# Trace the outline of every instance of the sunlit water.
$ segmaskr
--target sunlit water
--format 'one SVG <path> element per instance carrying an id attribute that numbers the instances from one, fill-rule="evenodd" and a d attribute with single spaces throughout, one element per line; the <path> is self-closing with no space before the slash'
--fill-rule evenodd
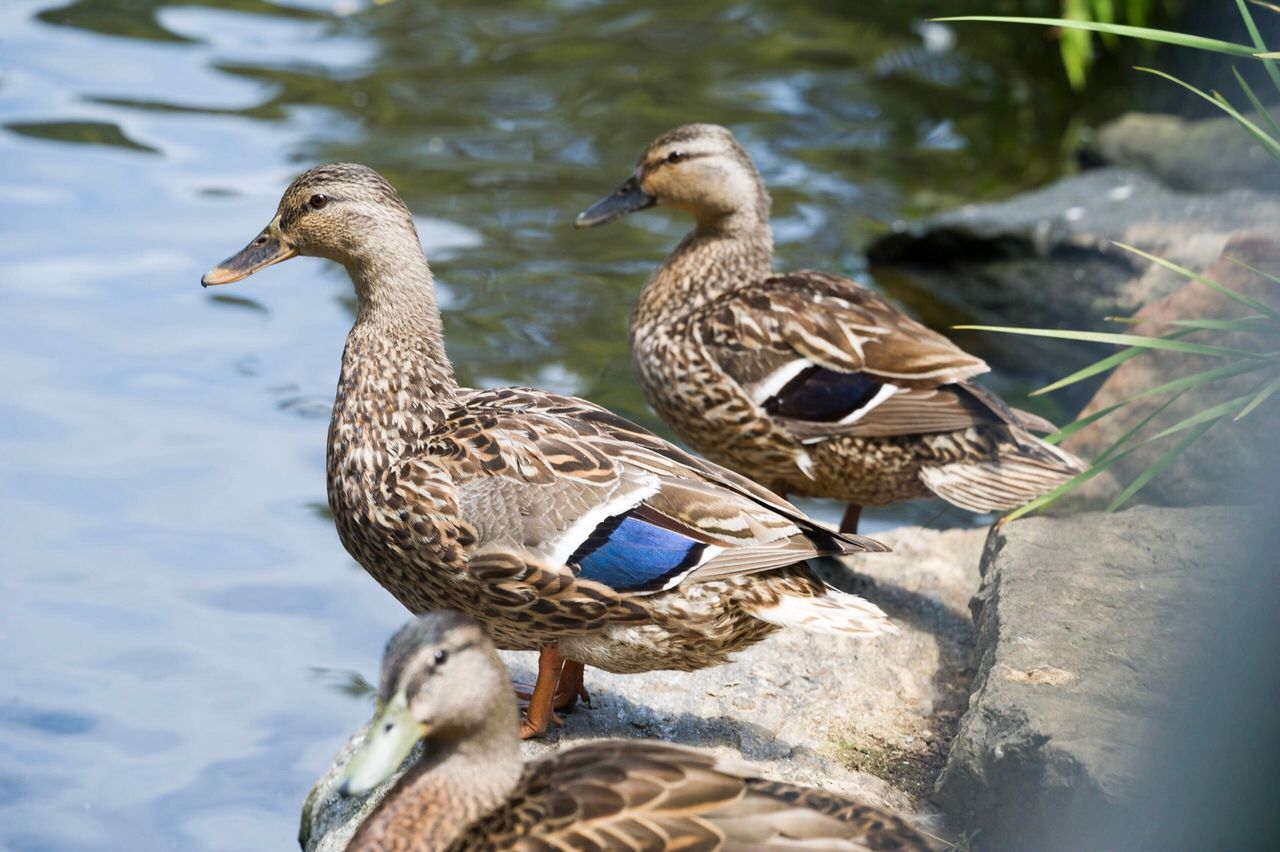
<path id="1" fill-rule="evenodd" d="M 451 353 L 468 384 L 530 383 L 587 396 L 660 430 L 631 380 L 624 323 L 638 285 L 688 224 L 658 212 L 585 234 L 571 231 L 571 216 L 622 178 L 647 139 L 676 123 L 704 119 L 732 125 L 756 156 L 773 190 L 782 263 L 858 272 L 860 246 L 901 217 L 1041 180 L 1057 168 L 1058 94 L 1031 91 L 1036 50 L 979 40 L 958 51 L 955 31 L 921 24 L 911 4 L 880 4 L 890 11 L 842 13 L 840 3 L 632 4 L 578 0 L 508 4 L 318 0 L 286 9 L 261 1 L 166 3 L 159 0 L 84 0 L 69 5 L 10 0 L 0 4 L 0 459 L 0 846 L 9 849 L 280 849 L 292 846 L 301 800 L 340 742 L 369 712 L 315 669 L 374 673 L 382 643 L 404 612 L 343 553 L 324 511 L 324 434 L 351 298 L 339 269 L 301 259 L 214 294 L 198 288 L 199 274 L 257 233 L 291 175 L 318 160 L 357 159 L 384 170 L 411 203 L 443 290 Z M 951 525 L 972 520 L 925 503 L 869 517 L 872 530 L 910 518 Z M 837 508 L 814 502 L 808 508 L 831 519 Z"/>

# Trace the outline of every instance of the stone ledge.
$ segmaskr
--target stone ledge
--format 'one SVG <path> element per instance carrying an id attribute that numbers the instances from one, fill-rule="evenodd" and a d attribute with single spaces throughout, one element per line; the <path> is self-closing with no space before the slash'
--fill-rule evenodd
<path id="1" fill-rule="evenodd" d="M 567 715 L 565 726 L 546 741 L 524 743 L 526 760 L 565 746 L 601 738 L 650 738 L 703 748 L 748 761 L 765 776 L 822 787 L 923 818 L 925 829 L 933 822 L 927 800 L 968 693 L 974 627 L 964 607 L 978 584 L 978 565 L 985 529 L 939 531 L 907 527 L 879 535 L 895 552 L 860 557 L 853 563 L 856 571 L 828 579 L 881 605 L 900 628 L 901 634 L 862 642 L 783 630 L 743 652 L 727 665 L 690 673 L 661 671 L 634 675 L 614 675 L 589 669 L 586 682 L 596 706 Z M 361 801 L 340 799 L 335 792 L 340 774 L 363 730 L 348 743 L 314 787 L 302 818 L 305 852 L 337 852 L 383 791 Z M 515 678 L 531 680 L 533 654 L 503 654 Z"/>
<path id="2" fill-rule="evenodd" d="M 1128 814 L 1148 746 L 1169 703 L 1185 693 L 1178 679 L 1184 663 L 1206 636 L 1201 615 L 1218 610 L 1235 591 L 1232 553 L 1261 516 L 1259 510 L 1238 508 L 1159 509 L 1142 507 L 1119 513 L 1022 520 L 992 529 L 981 561 L 982 585 L 971 603 L 977 626 L 977 670 L 968 710 L 961 721 L 935 795 L 955 827 L 978 833 L 982 850 L 1072 848 L 1059 845 L 1065 837 L 1080 837 L 1081 826 L 1114 824 Z"/>

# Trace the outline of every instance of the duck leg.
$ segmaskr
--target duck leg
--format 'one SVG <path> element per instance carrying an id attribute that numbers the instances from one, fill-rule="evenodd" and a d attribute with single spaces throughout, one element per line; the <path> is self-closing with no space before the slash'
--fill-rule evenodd
<path id="1" fill-rule="evenodd" d="M 585 664 L 571 660 L 566 660 L 559 679 L 555 695 L 554 709 L 558 711 L 567 711 L 572 709 L 580 698 L 588 709 L 591 705 L 590 696 L 584 685 Z"/>
<path id="2" fill-rule="evenodd" d="M 566 659 L 557 683 L 553 708 L 558 711 L 567 711 L 573 708 L 579 698 L 588 708 L 592 707 L 590 696 L 584 685 L 584 676 L 585 664 Z M 526 708 L 532 699 L 536 684 L 520 681 L 513 681 L 513 687 L 516 699 L 522 710 Z"/>
<path id="3" fill-rule="evenodd" d="M 565 659 L 551 646 L 543 646 L 540 652 L 538 674 L 520 726 L 520 735 L 522 739 L 539 737 L 546 733 L 552 724 L 560 725 L 564 723 L 555 712 L 554 707 L 559 684 L 565 665 Z"/>
<path id="4" fill-rule="evenodd" d="M 859 505 L 850 503 L 847 506 L 842 518 L 839 529 L 840 533 L 856 534 L 862 507 Z"/>

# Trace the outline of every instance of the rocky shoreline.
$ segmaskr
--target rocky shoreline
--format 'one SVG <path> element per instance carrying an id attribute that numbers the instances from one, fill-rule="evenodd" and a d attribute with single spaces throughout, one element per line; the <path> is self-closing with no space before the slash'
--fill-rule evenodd
<path id="1" fill-rule="evenodd" d="M 905 527 L 881 536 L 895 553 L 862 557 L 829 580 L 880 604 L 902 629 L 901 635 L 862 643 L 783 630 L 727 665 L 698 672 L 619 676 L 588 672 L 594 707 L 569 714 L 565 727 L 544 742 L 525 743 L 526 759 L 566 744 L 610 737 L 649 737 L 742 756 L 768 776 L 820 786 L 902 811 L 943 842 L 967 849 L 1076 848 L 1063 839 L 1098 840 L 1090 832 L 1125 818 L 1160 709 L 1175 698 L 1177 666 L 1197 647 L 1201 610 L 1221 606 L 1232 575 L 1232 548 L 1266 522 L 1265 514 L 1248 508 L 1136 508 L 1120 513 L 1037 518 L 981 529 L 942 531 Z M 1171 137 L 1174 119 L 1130 116 L 1100 130 L 1090 159 L 1107 164 L 1004 202 L 966 206 L 883 237 L 868 249 L 874 275 L 896 293 L 917 290 L 944 304 L 966 305 L 966 318 L 981 323 L 1115 330 L 1105 318 L 1135 314 L 1158 323 L 1157 302 L 1196 308 L 1185 279 L 1115 247 L 1121 241 L 1201 272 L 1215 263 L 1229 244 L 1273 257 L 1280 228 L 1280 199 L 1274 182 L 1243 186 L 1239 162 L 1207 164 L 1223 128 L 1205 125 Z M 336 797 L 336 781 L 361 731 L 346 745 L 307 799 L 300 840 L 306 852 L 340 850 L 381 791 L 360 802 Z M 1062 375 L 1100 357 L 1098 350 L 1057 341 L 987 338 L 983 352 L 998 370 L 1017 376 L 1033 360 Z M 1222 502 L 1228 491 L 1184 487 L 1211 477 L 1227 442 L 1210 443 L 1146 497 L 1168 505 Z M 1108 400 L 1157 376 L 1129 372 L 1102 389 Z M 1186 143 L 1157 157 L 1144 157 L 1143 132 Z M 532 675 L 531 655 L 506 655 L 516 678 Z M 1247 437 L 1249 447 L 1270 446 L 1269 431 L 1259 424 Z M 1069 410 L 1082 408 L 1096 384 L 1067 395 Z M 1100 436 L 1075 449 L 1092 457 Z"/>
<path id="2" fill-rule="evenodd" d="M 946 831 L 928 799 L 967 699 L 974 628 L 966 606 L 978 582 L 978 565 L 985 535 L 982 529 L 940 531 L 903 527 L 881 537 L 895 552 L 864 557 L 838 583 L 880 604 L 901 629 L 900 635 L 866 642 L 783 630 L 737 656 L 731 664 L 700 671 L 615 675 L 593 670 L 587 674 L 594 707 L 569 713 L 565 726 L 546 740 L 524 743 L 526 760 L 565 745 L 597 739 L 644 736 L 743 757 L 767 776 L 823 787 L 916 815 L 922 827 L 937 834 Z M 308 852 L 340 850 L 381 791 L 366 800 L 344 800 L 336 796 L 337 779 L 363 731 L 356 734 L 315 787 L 304 816 L 303 847 Z M 532 679 L 533 654 L 504 655 L 514 677 Z"/>

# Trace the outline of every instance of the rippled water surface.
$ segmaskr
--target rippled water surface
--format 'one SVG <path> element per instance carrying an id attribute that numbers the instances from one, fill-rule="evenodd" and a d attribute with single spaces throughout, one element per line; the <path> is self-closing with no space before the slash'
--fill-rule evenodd
<path id="1" fill-rule="evenodd" d="M 198 288 L 199 274 L 257 233 L 292 174 L 317 161 L 354 158 L 383 170 L 409 200 L 444 292 L 450 350 L 467 384 L 530 383 L 587 396 L 660 429 L 633 384 L 626 352 L 625 319 L 639 284 L 688 224 L 659 212 L 586 234 L 571 231 L 571 216 L 624 177 L 643 144 L 664 128 L 695 119 L 731 124 L 754 154 L 773 189 L 781 262 L 857 272 L 864 243 L 902 217 L 1039 182 L 1059 169 L 1068 101 L 1042 79 L 1058 79 L 1054 54 L 1025 33 L 959 32 L 920 23 L 936 6 L 881 2 L 628 3 L 582 0 L 508 3 L 316 0 L 283 7 L 263 0 L 80 0 L 67 4 L 5 0 L 0 9 L 0 558 L 0 840 L 5 849 L 288 849 L 306 789 L 369 707 L 341 691 L 342 671 L 373 673 L 383 640 L 404 613 L 344 555 L 324 511 L 324 431 L 352 300 L 339 269 L 301 259 L 214 294 Z M 931 503 L 872 516 L 873 529 L 913 517 L 964 523 Z"/>

